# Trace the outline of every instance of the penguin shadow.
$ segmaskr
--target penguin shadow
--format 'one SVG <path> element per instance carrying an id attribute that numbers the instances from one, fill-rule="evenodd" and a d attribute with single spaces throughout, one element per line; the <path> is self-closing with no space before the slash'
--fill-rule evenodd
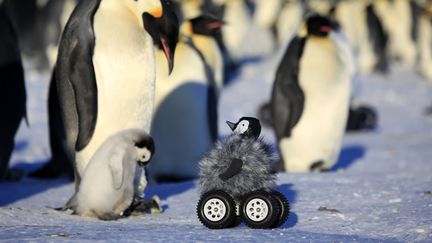
<path id="1" fill-rule="evenodd" d="M 283 194 L 288 200 L 290 206 L 290 210 L 289 215 L 287 220 L 284 224 L 279 227 L 281 228 L 290 228 L 294 227 L 297 223 L 298 221 L 298 217 L 296 213 L 292 211 L 293 205 L 295 204 L 297 196 L 297 192 L 293 188 L 293 184 L 284 184 L 277 186 L 276 189 L 277 190 Z"/>
<path id="2" fill-rule="evenodd" d="M 192 180 L 188 180 L 190 181 L 185 181 L 177 183 L 161 184 L 149 185 L 151 186 L 146 187 L 145 192 L 146 197 L 150 198 L 154 195 L 158 195 L 162 202 L 163 201 L 168 199 L 168 198 L 178 194 L 180 194 L 189 190 L 195 187 L 196 187 L 196 181 Z M 170 207 L 167 205 L 162 205 L 162 208 L 164 212 L 166 210 Z"/>
<path id="3" fill-rule="evenodd" d="M 45 180 L 39 180 L 27 178 L 24 178 L 18 181 L 10 182 L 0 183 L 0 207 L 6 206 L 13 203 L 33 196 L 44 192 L 50 189 L 62 186 L 70 183 L 70 180 L 66 177 L 61 178 L 57 179 Z M 27 172 L 38 167 L 42 162 L 34 164 L 40 164 L 36 165 L 23 162 L 19 162 L 11 169 L 22 169 Z"/>
<path id="4" fill-rule="evenodd" d="M 226 69 L 225 73 L 224 82 L 225 87 L 233 83 L 232 82 L 238 78 L 244 65 L 257 63 L 261 61 L 262 61 L 263 58 L 258 56 L 253 56 L 249 57 L 246 57 L 239 61 L 240 62 L 235 62 L 226 64 L 225 69 Z"/>
<path id="5" fill-rule="evenodd" d="M 330 171 L 334 172 L 340 170 L 344 170 L 348 168 L 354 164 L 355 162 L 364 157 L 366 153 L 366 149 L 362 146 L 358 145 L 351 145 L 353 146 L 348 146 L 343 148 L 340 153 L 337 163 L 332 167 Z"/>

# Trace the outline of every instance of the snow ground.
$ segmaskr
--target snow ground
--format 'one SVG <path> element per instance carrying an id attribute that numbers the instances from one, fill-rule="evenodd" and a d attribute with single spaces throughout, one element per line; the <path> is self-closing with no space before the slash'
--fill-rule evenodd
<path id="1" fill-rule="evenodd" d="M 432 242 L 432 116 L 424 116 L 424 108 L 432 102 L 432 87 L 410 70 L 395 70 L 387 77 L 371 76 L 365 77 L 357 96 L 359 100 L 376 107 L 379 113 L 380 125 L 374 132 L 348 134 L 345 138 L 337 172 L 314 174 L 278 174 L 278 189 L 286 195 L 291 204 L 292 212 L 287 223 L 282 228 L 270 230 L 253 230 L 242 225 L 234 229 L 210 230 L 201 225 L 195 213 L 195 209 L 199 194 L 196 181 L 151 186 L 146 189 L 146 196 L 157 194 L 161 197 L 165 210 L 162 214 L 136 216 L 112 222 L 107 222 L 70 215 L 51 209 L 63 205 L 73 191 L 73 185 L 66 180 L 40 181 L 27 178 L 19 182 L 0 184 L 0 241 L 105 241 L 122 242 L 143 241 L 150 242 L 205 241 L 230 242 L 234 241 L 269 242 L 377 242 L 410 242 L 415 241 Z M 49 157 L 46 110 L 46 101 L 49 73 L 35 73 L 27 66 L 28 104 L 30 127 L 21 127 L 16 139 L 17 143 L 11 164 L 14 168 L 24 168 L 27 172 L 41 166 Z M 276 63 L 275 58 L 263 59 L 252 59 L 243 66 L 239 73 L 223 92 L 220 105 L 220 130 L 222 135 L 229 132 L 224 120 L 236 120 L 243 115 L 256 116 L 256 107 L 269 98 L 273 70 Z M 265 129 L 263 133 L 268 142 L 273 143 L 274 139 L 270 130 Z"/>

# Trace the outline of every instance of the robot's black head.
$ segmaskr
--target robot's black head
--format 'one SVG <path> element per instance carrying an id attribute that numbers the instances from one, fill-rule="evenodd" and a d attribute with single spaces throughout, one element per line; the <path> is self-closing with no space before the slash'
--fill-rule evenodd
<path id="1" fill-rule="evenodd" d="M 228 126 L 229 126 L 234 133 L 237 133 L 242 135 L 246 137 L 254 137 L 256 140 L 259 136 L 261 131 L 261 126 L 259 120 L 255 118 L 251 117 L 243 117 L 236 123 L 234 123 L 227 121 Z"/>
<path id="2" fill-rule="evenodd" d="M 329 33 L 334 30 L 337 30 L 338 27 L 336 23 L 330 19 L 316 14 L 317 15 L 313 15 L 307 19 L 306 26 L 307 24 L 307 31 L 308 35 L 316 36 L 320 37 L 324 37 L 328 36 Z"/>

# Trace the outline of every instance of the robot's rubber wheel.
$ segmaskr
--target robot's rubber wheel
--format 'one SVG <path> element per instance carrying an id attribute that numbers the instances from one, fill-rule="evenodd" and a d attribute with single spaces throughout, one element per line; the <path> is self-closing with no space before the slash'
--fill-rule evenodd
<path id="1" fill-rule="evenodd" d="M 260 191 L 255 191 L 248 194 L 243 198 L 240 208 L 240 214 L 243 221 L 246 225 L 252 228 L 270 228 L 277 223 L 281 210 L 280 205 L 276 198 L 270 193 L 262 190 L 258 190 Z"/>
<path id="2" fill-rule="evenodd" d="M 272 194 L 273 196 L 278 202 L 281 210 L 277 221 L 276 222 L 272 227 L 272 228 L 276 228 L 279 227 L 285 223 L 288 218 L 290 210 L 290 208 L 289 203 L 287 199 L 281 192 L 277 191 L 272 191 Z"/>
<path id="3" fill-rule="evenodd" d="M 200 199 L 197 206 L 197 213 L 198 217 L 202 224 L 211 229 L 218 229 L 230 227 L 234 226 L 234 224 L 237 218 L 236 213 L 236 208 L 235 203 L 233 199 L 230 195 L 223 191 L 217 190 L 205 193 Z"/>

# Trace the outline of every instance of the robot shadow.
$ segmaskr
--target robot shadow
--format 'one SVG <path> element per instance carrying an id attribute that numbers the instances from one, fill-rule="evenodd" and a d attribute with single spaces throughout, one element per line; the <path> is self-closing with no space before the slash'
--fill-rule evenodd
<path id="1" fill-rule="evenodd" d="M 292 211 L 294 205 L 296 201 L 297 196 L 297 192 L 293 188 L 293 184 L 284 184 L 276 186 L 276 190 L 277 190 L 283 194 L 288 199 L 290 206 L 290 212 L 287 221 L 279 228 L 290 228 L 294 227 L 297 223 L 298 221 L 298 217 L 296 213 Z"/>

